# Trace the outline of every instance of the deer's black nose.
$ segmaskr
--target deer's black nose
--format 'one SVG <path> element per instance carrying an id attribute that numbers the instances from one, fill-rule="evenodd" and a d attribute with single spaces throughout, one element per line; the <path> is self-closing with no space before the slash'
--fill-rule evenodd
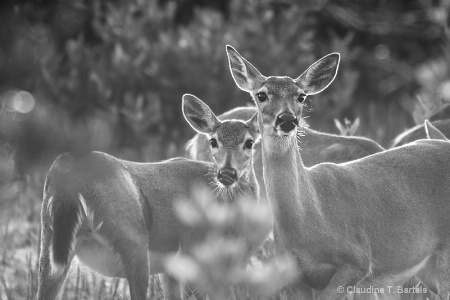
<path id="1" fill-rule="evenodd" d="M 235 169 L 228 168 L 224 168 L 220 170 L 219 170 L 217 178 L 222 184 L 226 186 L 230 186 L 231 185 L 237 181 L 237 173 Z"/>
<path id="2" fill-rule="evenodd" d="M 285 112 L 278 115 L 276 121 L 275 126 L 278 127 L 283 131 L 287 133 L 291 131 L 297 126 L 298 126 L 298 121 L 297 117 L 293 114 L 288 112 Z"/>

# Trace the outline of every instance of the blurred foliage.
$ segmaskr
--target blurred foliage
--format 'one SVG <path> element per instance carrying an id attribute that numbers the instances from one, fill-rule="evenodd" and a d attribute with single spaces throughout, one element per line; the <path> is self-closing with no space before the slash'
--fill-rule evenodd
<path id="1" fill-rule="evenodd" d="M 341 123 L 338 119 L 334 118 L 335 125 L 338 130 L 340 135 L 343 136 L 355 136 L 359 128 L 360 120 L 358 116 L 353 122 L 346 118 L 345 118 L 343 123 Z"/>
<path id="2" fill-rule="evenodd" d="M 172 254 L 165 261 L 165 266 L 168 272 L 176 278 L 193 286 L 216 299 L 256 299 L 261 296 L 268 297 L 278 292 L 281 287 L 294 280 L 297 275 L 293 258 L 275 256 L 273 237 L 268 238 L 261 250 L 254 256 L 254 252 L 262 245 L 271 229 L 271 214 L 267 204 L 258 203 L 251 199 L 241 198 L 231 205 L 212 201 L 209 189 L 197 189 L 193 201 L 187 199 L 179 201 L 174 208 L 180 220 L 187 226 L 207 232 L 206 238 L 191 249 L 182 249 L 181 253 Z"/>
<path id="3" fill-rule="evenodd" d="M 419 110 L 415 96 L 450 101 L 448 35 L 449 1 L 402 0 L 390 1 L 367 0 L 363 1 L 335 0 L 308 1 L 276 0 L 245 1 L 165 0 L 90 1 L 86 0 L 7 0 L 0 5 L 0 93 L 2 108 L 0 115 L 0 134 L 16 151 L 16 165 L 22 174 L 37 164 L 43 164 L 46 169 L 59 152 L 70 151 L 81 154 L 90 150 L 102 150 L 127 159 L 153 161 L 182 154 L 182 145 L 193 133 L 181 115 L 181 97 L 183 93 L 193 93 L 206 101 L 214 111 L 222 112 L 250 101 L 250 97 L 236 87 L 229 73 L 225 51 L 225 44 L 232 44 L 265 75 L 285 75 L 296 77 L 313 62 L 327 53 L 335 51 L 342 53 L 342 63 L 336 80 L 325 92 L 310 98 L 308 105 L 312 128 L 338 133 L 332 119 L 360 119 L 359 134 L 372 138 L 385 145 L 399 132 L 413 125 L 413 112 Z"/>

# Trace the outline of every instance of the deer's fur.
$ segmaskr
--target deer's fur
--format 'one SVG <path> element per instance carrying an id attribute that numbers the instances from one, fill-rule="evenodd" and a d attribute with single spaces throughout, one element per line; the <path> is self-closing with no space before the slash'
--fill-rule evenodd
<path id="1" fill-rule="evenodd" d="M 215 164 L 180 158 L 154 163 L 138 163 L 119 159 L 101 152 L 93 152 L 78 159 L 70 154 L 63 154 L 55 160 L 46 177 L 41 215 L 41 252 L 39 260 L 39 276 L 38 299 L 45 300 L 55 299 L 61 289 L 72 260 L 76 256 L 81 263 L 106 276 L 128 278 L 131 299 L 145 299 L 147 290 L 149 275 L 163 273 L 161 259 L 165 254 L 178 251 L 189 252 L 193 244 L 202 240 L 208 228 L 192 228 L 180 222 L 172 209 L 174 202 L 181 199 L 192 199 L 193 189 L 199 185 L 209 186 L 211 190 L 222 189 L 222 193 L 216 193 L 218 199 L 231 204 L 240 195 L 233 190 L 237 188 L 251 198 L 258 200 L 258 187 L 252 167 L 252 150 L 242 147 L 249 138 L 257 142 L 259 134 L 255 116 L 248 121 L 233 120 L 221 122 L 203 102 L 191 95 L 184 95 L 183 100 L 183 111 L 189 123 L 198 131 L 217 138 L 219 146 L 215 151 Z M 217 180 L 217 170 L 224 165 L 236 169 L 238 176 L 236 183 L 228 188 L 222 186 Z M 166 299 L 180 299 L 180 292 L 171 287 L 165 289 Z M 221 139 L 225 134 L 229 139 Z"/>
<path id="2" fill-rule="evenodd" d="M 450 159 L 450 142 L 438 140 L 420 140 L 398 148 L 385 151 L 343 164 L 322 163 L 309 168 L 304 165 L 299 147 L 302 137 L 297 135 L 298 125 L 293 117 L 300 115 L 303 97 L 321 92 L 334 80 L 339 65 L 339 55 L 335 53 L 326 56 L 313 64 L 298 78 L 263 76 L 231 46 L 227 46 L 230 69 L 237 85 L 252 95 L 258 107 L 258 121 L 262 137 L 263 174 L 269 200 L 274 216 L 274 227 L 276 243 L 294 256 L 301 272 L 299 283 L 320 291 L 318 300 L 339 299 L 344 296 L 337 291 L 339 286 L 400 284 L 415 275 L 431 290 L 442 297 L 448 297 L 450 290 Z"/>

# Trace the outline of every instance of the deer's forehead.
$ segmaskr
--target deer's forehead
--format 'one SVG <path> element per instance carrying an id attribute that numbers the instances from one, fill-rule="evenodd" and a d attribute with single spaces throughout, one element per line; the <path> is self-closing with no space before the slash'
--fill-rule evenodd
<path id="1" fill-rule="evenodd" d="M 264 83 L 261 89 L 266 91 L 270 95 L 285 97 L 290 96 L 294 96 L 298 95 L 302 91 L 292 78 L 288 77 L 269 77 Z"/>
<path id="2" fill-rule="evenodd" d="M 249 128 L 242 122 L 236 121 L 230 122 L 225 121 L 221 125 L 217 130 L 217 134 L 218 140 L 222 143 L 224 147 L 232 147 L 241 144 L 246 136 L 249 132 Z"/>

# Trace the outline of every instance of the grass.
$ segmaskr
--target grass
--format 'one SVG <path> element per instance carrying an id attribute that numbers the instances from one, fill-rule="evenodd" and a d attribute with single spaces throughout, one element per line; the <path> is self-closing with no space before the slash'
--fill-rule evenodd
<path id="1" fill-rule="evenodd" d="M 36 292 L 37 288 L 37 265 L 39 233 L 39 219 L 37 215 L 39 201 L 37 199 L 36 187 L 31 185 L 26 185 L 21 182 L 16 182 L 11 184 L 1 186 L 0 189 L 2 197 L 0 204 L 0 270 L 0 299 L 32 299 Z"/>

